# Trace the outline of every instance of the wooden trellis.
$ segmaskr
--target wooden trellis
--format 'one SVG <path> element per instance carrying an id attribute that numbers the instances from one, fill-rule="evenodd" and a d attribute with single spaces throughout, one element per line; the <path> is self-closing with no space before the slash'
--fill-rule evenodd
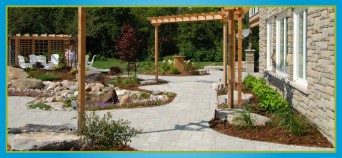
<path id="1" fill-rule="evenodd" d="M 8 41 L 9 42 L 8 46 L 8 64 L 10 65 L 14 65 L 18 66 L 19 65 L 17 56 L 20 55 L 24 56 L 28 61 L 28 55 L 33 54 L 38 55 L 42 55 L 46 56 L 48 60 L 50 60 L 51 54 L 62 54 L 64 53 L 66 48 L 67 48 L 71 45 L 75 45 L 76 39 L 70 35 L 66 35 L 60 34 L 61 35 L 49 34 L 50 35 L 44 34 L 39 35 L 37 34 L 31 34 L 33 35 L 28 34 L 20 35 L 22 34 L 17 34 L 13 36 L 9 36 Z"/>
<path id="2" fill-rule="evenodd" d="M 228 99 L 229 101 L 228 106 L 233 109 L 234 103 L 234 96 L 235 74 L 235 56 L 236 52 L 235 47 L 235 21 L 238 21 L 238 84 L 238 103 L 240 104 L 242 100 L 242 92 L 241 94 L 242 86 L 242 18 L 250 9 L 246 7 L 225 7 L 220 10 L 222 11 L 215 12 L 195 14 L 187 14 L 166 16 L 150 17 L 147 18 L 150 22 L 155 28 L 155 78 L 158 82 L 158 27 L 162 24 L 174 23 L 183 22 L 191 22 L 214 21 L 218 21 L 218 20 L 223 22 L 223 58 L 224 76 L 223 74 L 224 82 L 224 86 L 227 87 L 228 85 Z M 228 58 L 228 66 L 227 64 L 227 57 Z M 226 81 L 228 76 L 228 82 Z M 228 42 L 228 47 L 226 46 Z M 229 67 L 227 71 L 227 66 Z"/>

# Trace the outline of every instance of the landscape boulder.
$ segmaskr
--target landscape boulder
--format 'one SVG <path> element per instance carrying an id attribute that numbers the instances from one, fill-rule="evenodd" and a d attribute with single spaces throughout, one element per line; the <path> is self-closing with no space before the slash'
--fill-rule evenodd
<path id="1" fill-rule="evenodd" d="M 12 84 L 13 87 L 20 90 L 29 89 L 41 89 L 43 87 L 43 83 L 42 80 L 36 79 L 17 79 L 19 80 L 15 80 Z"/>
<path id="2" fill-rule="evenodd" d="M 104 83 L 105 76 L 101 73 L 97 71 L 87 71 L 86 74 L 86 82 L 90 83 L 94 83 L 98 82 L 100 83 Z"/>
<path id="3" fill-rule="evenodd" d="M 9 65 L 7 69 L 8 75 L 8 81 L 10 81 L 16 79 L 25 79 L 29 76 L 28 75 L 24 70 L 20 68 L 15 68 L 10 66 Z"/>

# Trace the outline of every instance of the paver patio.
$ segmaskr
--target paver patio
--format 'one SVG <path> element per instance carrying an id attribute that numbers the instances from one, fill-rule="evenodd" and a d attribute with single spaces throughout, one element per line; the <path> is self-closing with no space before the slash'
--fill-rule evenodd
<path id="1" fill-rule="evenodd" d="M 211 88 L 211 84 L 219 81 L 222 76 L 222 71 L 211 70 L 210 75 L 202 76 L 189 76 L 185 77 L 167 76 L 160 76 L 160 79 L 169 81 L 169 83 L 162 85 L 144 86 L 140 88 L 151 90 L 169 91 L 177 93 L 177 96 L 172 103 L 159 107 L 131 109 L 109 110 L 114 119 L 122 119 L 129 120 L 134 127 L 143 129 L 143 133 L 134 138 L 131 143 L 131 146 L 139 150 L 166 151 L 209 151 L 239 151 L 244 150 L 249 151 L 264 150 L 271 151 L 318 150 L 323 151 L 332 149 L 286 145 L 247 140 L 224 135 L 209 128 L 208 122 L 214 115 L 214 110 L 216 106 L 216 91 Z M 55 111 L 27 110 L 26 103 L 34 99 L 30 97 L 8 97 L 8 127 L 20 127 L 26 124 L 63 125 L 73 128 L 77 128 L 77 111 Z M 153 79 L 154 76 L 139 75 L 139 78 L 148 79 Z M 108 110 L 97 112 L 100 114 L 105 114 Z"/>

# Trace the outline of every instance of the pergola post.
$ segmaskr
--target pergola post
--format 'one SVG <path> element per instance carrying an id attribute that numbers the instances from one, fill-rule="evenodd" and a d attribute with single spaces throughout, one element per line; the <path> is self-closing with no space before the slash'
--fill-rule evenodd
<path id="1" fill-rule="evenodd" d="M 80 7 L 78 9 L 78 93 L 78 130 L 81 131 L 84 125 L 85 119 L 85 66 L 86 38 L 86 8 Z"/>
<path id="2" fill-rule="evenodd" d="M 158 50 L 158 28 L 160 24 L 154 24 L 155 30 L 155 79 L 157 83 L 158 81 L 158 53 L 159 55 Z"/>
<path id="3" fill-rule="evenodd" d="M 227 24 L 228 26 L 227 22 L 227 18 L 224 18 L 223 21 L 223 72 L 224 70 L 223 85 L 225 87 L 227 87 Z"/>
<path id="4" fill-rule="evenodd" d="M 242 18 L 241 14 L 239 14 L 238 21 L 238 104 L 240 105 L 242 101 L 242 91 L 241 93 L 242 89 Z"/>
<path id="5" fill-rule="evenodd" d="M 234 108 L 234 90 L 235 72 L 235 56 L 234 49 L 235 45 L 234 38 L 234 22 L 233 17 L 234 11 L 229 11 L 228 14 L 228 42 L 229 40 L 228 47 L 229 47 L 228 52 L 228 56 L 229 60 L 228 67 L 228 105 L 229 108 Z"/>

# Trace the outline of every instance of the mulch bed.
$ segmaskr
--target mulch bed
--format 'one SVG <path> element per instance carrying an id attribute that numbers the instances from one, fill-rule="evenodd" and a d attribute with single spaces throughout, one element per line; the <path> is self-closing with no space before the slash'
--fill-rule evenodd
<path id="1" fill-rule="evenodd" d="M 308 129 L 309 134 L 304 136 L 298 136 L 290 134 L 289 132 L 282 128 L 270 125 L 262 126 L 258 126 L 254 129 L 250 129 L 232 125 L 227 123 L 225 128 L 223 120 L 214 119 L 209 122 L 210 127 L 219 132 L 228 135 L 245 139 L 260 141 L 276 143 L 292 145 L 296 145 L 316 147 L 322 147 L 333 148 L 333 146 L 316 128 L 312 127 Z"/>

